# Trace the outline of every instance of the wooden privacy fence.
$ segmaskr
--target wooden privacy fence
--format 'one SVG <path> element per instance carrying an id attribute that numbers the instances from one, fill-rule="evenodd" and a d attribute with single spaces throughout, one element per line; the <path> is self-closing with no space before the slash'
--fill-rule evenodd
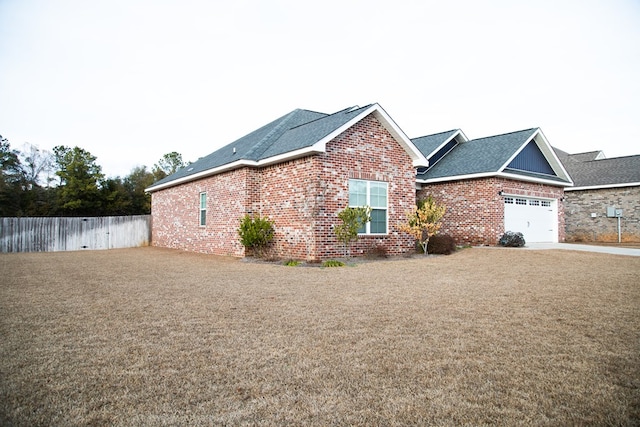
<path id="1" fill-rule="evenodd" d="M 0 218 L 0 252 L 34 252 L 88 250 L 122 248 L 145 246 L 149 245 L 151 233 L 151 215 L 146 215 L 134 216 L 90 217 L 39 217 L 17 218 Z"/>

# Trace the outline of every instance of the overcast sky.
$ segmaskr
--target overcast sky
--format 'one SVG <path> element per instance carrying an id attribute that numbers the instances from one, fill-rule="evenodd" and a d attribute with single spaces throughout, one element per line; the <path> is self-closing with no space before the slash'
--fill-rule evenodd
<path id="1" fill-rule="evenodd" d="M 460 128 L 471 139 L 540 126 L 551 144 L 571 153 L 603 149 L 607 157 L 640 154 L 640 0 L 621 0 L 354 1 L 253 0 L 0 0 L 0 133 L 18 150 L 25 141 L 47 150 L 56 145 L 78 146 L 93 153 L 107 176 L 126 176 L 136 165 L 152 166 L 165 153 L 176 151 L 193 161 L 297 108 L 330 113 L 352 106 L 378 102 L 410 138 Z"/>

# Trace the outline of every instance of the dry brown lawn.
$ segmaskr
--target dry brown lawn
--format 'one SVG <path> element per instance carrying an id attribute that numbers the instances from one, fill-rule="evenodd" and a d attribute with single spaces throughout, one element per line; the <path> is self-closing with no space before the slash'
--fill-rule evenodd
<path id="1" fill-rule="evenodd" d="M 451 256 L 434 256 L 361 263 L 340 268 L 289 267 L 151 248 L 107 251 L 0 255 L 0 425 L 34 426 L 41 425 L 474 425 L 640 425 L 640 258 L 579 252 L 486 248 L 465 249 Z"/>

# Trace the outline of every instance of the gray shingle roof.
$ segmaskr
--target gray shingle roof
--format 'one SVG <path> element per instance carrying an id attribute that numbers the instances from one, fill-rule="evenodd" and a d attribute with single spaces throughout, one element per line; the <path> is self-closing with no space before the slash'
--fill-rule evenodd
<path id="1" fill-rule="evenodd" d="M 359 114 L 370 106 L 349 108 L 330 115 L 301 109 L 297 109 L 202 158 L 155 183 L 152 187 L 163 185 L 181 179 L 240 161 L 258 161 L 312 146 Z"/>
<path id="2" fill-rule="evenodd" d="M 472 140 L 458 145 L 431 168 L 422 174 L 418 175 L 418 179 L 428 180 L 432 179 L 488 173 L 496 173 L 501 171 L 505 164 L 539 129 L 534 128 L 505 134 Z"/>
<path id="3" fill-rule="evenodd" d="M 431 135 L 424 136 L 416 138 L 412 138 L 411 140 L 422 153 L 427 158 L 433 154 L 442 144 L 448 140 L 458 132 L 459 132 L 459 129 L 455 129 Z"/>
<path id="4" fill-rule="evenodd" d="M 603 155 L 602 151 L 592 151 L 590 152 L 578 153 L 572 154 L 568 154 L 569 157 L 574 160 L 579 161 L 585 161 L 596 160 L 599 158 L 604 158 Z"/>
<path id="5" fill-rule="evenodd" d="M 576 156 L 576 155 L 569 154 L 554 147 L 554 150 L 572 178 L 576 188 L 582 187 L 605 186 L 613 187 L 633 183 L 640 183 L 640 155 L 610 158 L 605 158 L 594 160 L 592 156 L 582 156 L 583 152 Z M 592 160 L 581 160 L 585 158 L 589 158 Z M 601 152 L 593 152 L 596 154 Z"/>

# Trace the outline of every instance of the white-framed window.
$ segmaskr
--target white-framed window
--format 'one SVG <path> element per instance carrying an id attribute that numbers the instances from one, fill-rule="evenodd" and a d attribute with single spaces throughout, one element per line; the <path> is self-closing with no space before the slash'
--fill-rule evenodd
<path id="1" fill-rule="evenodd" d="M 371 207 L 371 221 L 359 230 L 359 234 L 387 234 L 388 224 L 388 217 L 387 213 L 388 207 L 388 183 L 379 181 L 373 181 L 349 179 L 349 207 L 360 207 L 367 206 Z"/>
<path id="2" fill-rule="evenodd" d="M 527 205 L 527 200 L 525 199 L 516 198 L 515 200 L 515 204 L 518 205 Z"/>
<path id="3" fill-rule="evenodd" d="M 544 207 L 551 207 L 551 201 L 550 201 L 545 200 L 541 201 L 541 206 Z"/>
<path id="4" fill-rule="evenodd" d="M 504 200 L 505 204 L 512 204 L 514 203 L 514 199 L 511 197 L 505 197 Z"/>
<path id="5" fill-rule="evenodd" d="M 202 227 L 206 226 L 206 217 L 207 207 L 206 209 L 207 201 L 207 193 L 205 192 L 201 192 L 200 195 L 199 217 L 199 225 Z"/>

